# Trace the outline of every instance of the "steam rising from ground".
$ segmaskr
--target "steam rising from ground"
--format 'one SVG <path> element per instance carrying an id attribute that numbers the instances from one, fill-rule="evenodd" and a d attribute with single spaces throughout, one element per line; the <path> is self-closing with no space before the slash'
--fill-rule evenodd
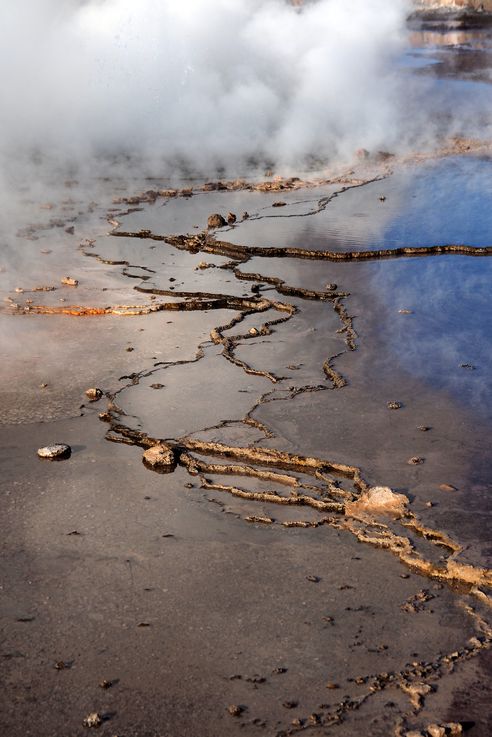
<path id="1" fill-rule="evenodd" d="M 355 149 L 391 147 L 401 139 L 401 83 L 395 74 L 395 59 L 405 47 L 407 0 L 322 0 L 306 4 L 300 12 L 285 0 L 68 0 L 19 0 L 3 3 L 0 12 L 0 60 L 4 70 L 0 140 L 3 156 L 16 157 L 35 150 L 61 160 L 85 161 L 102 153 L 129 154 L 144 162 L 186 161 L 207 171 L 218 165 L 233 168 L 248 158 L 296 167 L 307 158 L 351 159 Z"/>

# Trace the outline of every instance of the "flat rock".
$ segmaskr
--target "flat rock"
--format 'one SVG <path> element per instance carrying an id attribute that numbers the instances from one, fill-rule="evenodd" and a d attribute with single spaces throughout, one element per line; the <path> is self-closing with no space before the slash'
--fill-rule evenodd
<path id="1" fill-rule="evenodd" d="M 37 454 L 40 458 L 53 460 L 55 459 L 59 460 L 69 458 L 71 454 L 71 446 L 64 444 L 54 444 L 37 449 Z"/>

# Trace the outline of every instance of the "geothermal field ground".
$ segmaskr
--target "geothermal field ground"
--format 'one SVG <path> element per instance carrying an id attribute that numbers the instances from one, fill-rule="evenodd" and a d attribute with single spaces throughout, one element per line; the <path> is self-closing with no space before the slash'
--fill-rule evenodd
<path id="1" fill-rule="evenodd" d="M 315 86 L 303 86 L 300 104 L 311 112 L 285 127 L 273 150 L 235 164 L 219 162 L 215 146 L 247 151 L 248 136 L 228 141 L 223 108 L 215 136 L 189 140 L 191 159 L 148 170 L 120 151 L 102 163 L 64 165 L 62 152 L 49 167 L 39 151 L 4 159 L 0 245 L 0 551 L 0 735 L 8 737 L 81 737 L 93 730 L 103 737 L 208 737 L 314 735 L 385 737 L 492 736 L 491 482 L 492 372 L 492 24 L 488 16 L 437 13 L 405 19 L 388 94 L 401 100 L 400 114 L 384 108 L 378 80 L 366 91 L 380 102 L 366 105 L 359 82 L 320 126 L 322 64 L 308 69 Z M 334 0 L 277 11 L 294 35 Z M 232 132 L 240 128 L 245 90 L 230 97 Z M 275 163 L 282 142 L 297 148 L 302 164 Z M 37 450 L 60 443 L 70 447 L 60 459 L 40 458 Z M 328 134 L 347 143 L 316 155 Z M 43 103 L 37 112 L 44 137 L 50 137 Z M 74 154 L 57 128 L 60 151 Z M 351 91 L 351 71 L 344 66 L 342 82 Z M 28 132 L 25 119 L 8 130 Z M 169 123 L 167 138 L 181 136 Z"/>

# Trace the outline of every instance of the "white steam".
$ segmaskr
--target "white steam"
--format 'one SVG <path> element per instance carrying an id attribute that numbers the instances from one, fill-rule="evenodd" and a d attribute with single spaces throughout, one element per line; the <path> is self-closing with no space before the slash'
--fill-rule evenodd
<path id="1" fill-rule="evenodd" d="M 102 153 L 126 153 L 146 162 L 185 160 L 199 167 L 234 166 L 249 156 L 293 166 L 308 157 L 351 158 L 356 148 L 390 148 L 401 139 L 401 104 L 403 96 L 393 64 L 406 43 L 405 22 L 408 0 L 322 0 L 305 4 L 300 13 L 286 0 L 55 0 L 4 0 L 0 9 L 0 63 L 3 71 L 0 125 L 0 150 L 5 158 L 35 150 L 62 160 L 83 160 Z"/>

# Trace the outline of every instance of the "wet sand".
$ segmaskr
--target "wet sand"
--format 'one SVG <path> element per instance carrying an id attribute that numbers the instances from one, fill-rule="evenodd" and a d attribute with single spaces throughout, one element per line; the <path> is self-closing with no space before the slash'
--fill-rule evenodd
<path id="1" fill-rule="evenodd" d="M 71 185 L 69 202 L 55 201 L 50 208 L 27 205 L 0 283 L 6 301 L 0 316 L 3 361 L 0 484 L 2 614 L 1 727 L 11 737 L 86 735 L 85 718 L 96 711 L 103 720 L 98 734 L 136 737 L 200 735 L 284 735 L 316 729 L 320 734 L 401 736 L 452 723 L 445 733 L 488 737 L 492 633 L 490 613 L 491 332 L 490 151 L 480 144 L 475 152 L 455 143 L 443 159 L 359 162 L 341 179 L 285 184 L 268 176 L 266 187 L 204 188 L 200 182 L 181 183 L 176 194 L 137 195 L 176 186 L 164 181 L 100 184 L 96 203 Z M 407 500 L 396 514 L 364 504 L 374 488 L 387 487 Z M 144 451 L 161 443 L 171 451 L 175 463 L 158 474 L 141 463 Z M 56 463 L 38 460 L 35 450 L 56 441 L 72 445 L 71 459 Z M 207 215 L 236 213 L 235 225 L 207 231 Z M 91 404 L 83 392 L 92 385 L 103 389 L 104 398 Z M 80 281 L 76 288 L 59 284 L 65 274 Z"/>

